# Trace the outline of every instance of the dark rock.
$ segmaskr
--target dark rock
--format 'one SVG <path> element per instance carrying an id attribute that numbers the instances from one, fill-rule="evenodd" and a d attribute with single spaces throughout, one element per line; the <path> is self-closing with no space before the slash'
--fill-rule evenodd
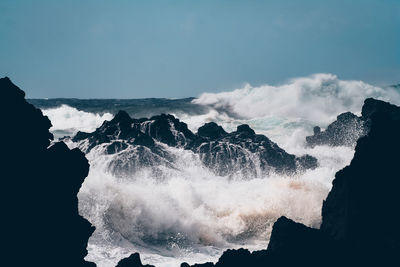
<path id="1" fill-rule="evenodd" d="M 249 135 L 255 135 L 255 134 L 254 130 L 249 127 L 249 125 L 245 124 L 241 125 L 240 124 L 237 128 L 237 132 L 240 133 L 245 133 Z"/>
<path id="2" fill-rule="evenodd" d="M 268 247 L 268 251 L 271 253 L 284 253 L 290 251 L 291 253 L 295 252 L 297 254 L 303 254 L 303 252 L 308 250 L 314 253 L 318 254 L 317 252 L 321 250 L 320 244 L 325 243 L 327 239 L 319 230 L 310 228 L 302 224 L 293 221 L 283 216 L 275 222 Z"/>
<path id="3" fill-rule="evenodd" d="M 145 134 L 141 133 L 140 132 L 134 140 L 132 144 L 139 145 L 151 148 L 153 147 L 155 143 L 153 139 L 149 136 Z"/>
<path id="4" fill-rule="evenodd" d="M 155 267 L 152 265 L 143 265 L 141 261 L 140 256 L 138 253 L 133 253 L 135 254 L 131 254 L 128 258 L 125 258 L 119 261 L 116 267 Z"/>
<path id="5" fill-rule="evenodd" d="M 399 173 L 400 131 L 400 108 L 385 102 L 372 99 L 367 99 L 363 108 L 363 116 L 368 116 L 370 120 L 370 131 L 368 135 L 359 139 L 354 157 L 351 164 L 336 174 L 332 189 L 323 205 L 322 211 L 323 221 L 321 227 L 323 231 L 327 232 L 336 239 L 351 244 L 354 250 L 369 252 L 378 255 L 387 255 L 392 256 L 395 251 L 400 251 L 400 228 L 398 224 L 398 216 L 395 212 L 399 206 L 398 189 L 400 185 Z"/>
<path id="6" fill-rule="evenodd" d="M 309 155 L 303 155 L 305 156 L 298 157 L 297 156 L 296 161 L 299 167 L 298 168 L 310 169 L 314 169 L 314 168 L 318 167 L 318 162 L 316 158 Z"/>
<path id="7" fill-rule="evenodd" d="M 377 113 L 384 113 L 386 114 L 395 121 L 396 121 L 400 120 L 400 116 L 399 109 L 400 108 L 395 105 L 382 101 L 371 98 L 367 98 L 364 103 L 361 114 L 362 114 L 362 119 L 363 117 L 365 121 L 371 119 L 371 116 Z"/>
<path id="8" fill-rule="evenodd" d="M 217 267 L 239 266 L 247 266 L 248 263 L 251 262 L 251 253 L 246 249 L 241 248 L 237 250 L 233 250 L 229 249 L 225 251 L 219 259 L 219 261 L 214 265 Z"/>
<path id="9" fill-rule="evenodd" d="M 370 98 L 366 99 L 362 108 L 362 115 L 359 117 L 349 112 L 344 113 L 339 115 L 336 121 L 329 125 L 327 129 L 321 132 L 321 130 L 319 126 L 314 127 L 314 135 L 306 137 L 306 141 L 309 146 L 313 147 L 317 145 L 344 146 L 353 146 L 359 138 L 367 134 L 370 128 L 371 120 L 371 115 L 379 112 L 383 112 L 399 117 L 396 106 L 379 100 Z"/>
<path id="10" fill-rule="evenodd" d="M 212 267 L 215 265 L 211 262 L 205 262 L 207 263 L 196 264 L 192 265 L 192 267 Z M 187 263 L 185 262 L 181 264 L 180 267 L 190 267 L 190 265 Z"/>
<path id="11" fill-rule="evenodd" d="M 210 140 L 213 140 L 226 136 L 227 134 L 224 129 L 220 126 L 213 122 L 210 122 L 205 124 L 199 128 L 197 134 L 198 136 L 206 138 Z"/>
<path id="12" fill-rule="evenodd" d="M 350 112 L 339 114 L 341 115 L 337 116 L 337 120 L 330 124 L 325 131 L 321 131 L 321 128 L 317 126 L 314 129 L 314 136 L 307 136 L 306 139 L 307 144 L 312 147 L 319 145 L 340 146 L 351 146 L 355 144 L 358 139 L 362 136 L 366 134 L 366 127 L 364 126 L 365 118 L 359 117 Z"/>
<path id="13" fill-rule="evenodd" d="M 268 249 L 250 253 L 243 249 L 226 251 L 214 266 L 289 266 L 336 266 L 399 266 L 400 262 L 398 255 L 400 248 L 400 232 L 398 210 L 400 203 L 398 192 L 400 185 L 399 173 L 400 129 L 400 108 L 382 101 L 371 99 L 366 99 L 363 109 L 363 116 L 368 118 L 370 130 L 367 135 L 360 138 L 357 142 L 355 155 L 350 165 L 336 173 L 332 189 L 322 207 L 322 224 L 320 230 L 307 227 L 284 217 L 279 218 L 274 224 L 269 244 Z"/>
<path id="14" fill-rule="evenodd" d="M 86 153 L 96 146 L 107 142 L 107 153 L 118 153 L 130 147 L 136 147 L 135 151 L 129 150 L 129 155 L 122 153 L 123 159 L 116 158 L 111 161 L 110 166 L 114 173 L 127 174 L 135 172 L 138 168 L 147 167 L 158 168 L 163 164 L 171 167 L 174 163 L 174 158 L 160 143 L 193 151 L 199 155 L 204 165 L 212 170 L 217 174 L 222 176 L 239 174 L 249 177 L 255 177 L 272 172 L 289 173 L 317 167 L 317 159 L 308 155 L 297 157 L 287 153 L 276 144 L 269 140 L 266 136 L 258 135 L 247 125 L 241 125 L 237 127 L 237 131 L 230 133 L 225 132 L 223 128 L 215 123 L 208 123 L 199 128 L 198 133 L 194 134 L 188 129 L 186 124 L 180 121 L 173 116 L 164 114 L 149 118 L 133 119 L 125 112 L 120 111 L 111 121 L 107 121 L 91 134 L 79 132 L 72 140 L 76 142 L 87 140 L 81 148 Z"/>
<path id="15" fill-rule="evenodd" d="M 108 145 L 106 149 L 107 154 L 114 154 L 119 152 L 122 151 L 128 147 L 129 146 L 125 143 L 120 141 L 115 141 Z"/>
<path id="16" fill-rule="evenodd" d="M 78 131 L 74 137 L 72 139 L 73 142 L 77 142 L 85 139 L 90 137 L 91 135 L 91 134 L 86 132 Z"/>
<path id="17" fill-rule="evenodd" d="M 263 135 L 258 135 L 247 125 L 240 125 L 237 131 L 228 134 L 209 142 L 200 142 L 191 149 L 199 155 L 204 164 L 215 172 L 220 175 L 230 174 L 239 174 L 250 177 L 255 177 L 272 172 L 283 173 L 292 173 L 298 170 L 297 161 L 301 170 L 309 166 L 303 165 L 307 161 L 298 159 L 293 155 L 289 154 L 282 149 L 275 143 Z M 316 159 L 310 156 L 310 158 Z"/>
<path id="18" fill-rule="evenodd" d="M 171 115 L 162 114 L 158 116 L 154 116 L 150 118 L 150 123 L 144 124 L 142 129 L 144 133 L 145 133 L 157 140 L 170 146 L 184 146 L 190 143 L 195 137 L 195 136 L 188 128 L 186 123 L 180 121 Z"/>
<path id="19" fill-rule="evenodd" d="M 25 101 L 24 92 L 17 87 L 7 78 L 1 78 L 0 83 L 0 105 L 1 111 L 4 116 L 2 123 L 1 140 L 3 140 L 2 149 L 4 155 L 2 165 L 2 185 L 3 191 L 1 195 L 2 211 L 1 229 L 5 230 L 2 235 L 3 251 L 3 261 L 5 265 L 16 266 L 96 266 L 83 260 L 87 253 L 86 247 L 88 239 L 94 230 L 90 223 L 79 215 L 77 194 L 81 185 L 88 173 L 89 165 L 83 153 L 77 149 L 70 150 L 64 143 L 60 142 L 49 146 L 53 137 L 49 130 L 51 124 L 48 118 L 44 116 L 41 111 Z"/>
<path id="20" fill-rule="evenodd" d="M 128 127 L 132 122 L 132 120 L 128 113 L 122 110 L 120 110 L 114 117 L 112 120 L 112 122 L 114 122 L 127 125 Z"/>

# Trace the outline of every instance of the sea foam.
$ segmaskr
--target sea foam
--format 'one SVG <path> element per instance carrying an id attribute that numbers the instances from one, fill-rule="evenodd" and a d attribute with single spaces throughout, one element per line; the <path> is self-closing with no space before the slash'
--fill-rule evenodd
<path id="1" fill-rule="evenodd" d="M 258 134 L 265 134 L 288 152 L 298 155 L 310 154 L 319 160 L 319 168 L 290 176 L 272 174 L 268 176 L 243 177 L 239 175 L 227 177 L 219 176 L 203 166 L 197 155 L 189 151 L 164 145 L 166 150 L 177 159 L 173 166 L 157 166 L 161 173 L 144 167 L 133 175 L 118 176 L 111 174 L 108 163 L 117 155 L 106 154 L 104 145 L 98 145 L 86 155 L 91 165 L 90 172 L 78 195 L 80 213 L 97 227 L 89 242 L 87 260 L 96 262 L 99 267 L 114 266 L 122 258 L 134 252 L 140 252 L 143 262 L 160 266 L 178 266 L 183 260 L 190 263 L 216 261 L 225 249 L 243 247 L 255 250 L 266 248 L 274 221 L 283 215 L 317 229 L 321 221 L 321 207 L 337 171 L 350 163 L 354 153 L 354 147 L 336 147 L 320 146 L 309 148 L 305 146 L 305 136 L 311 134 L 313 125 L 327 126 L 340 112 L 351 111 L 359 114 L 365 97 L 374 97 L 400 104 L 400 96 L 396 91 L 373 86 L 360 81 L 343 81 L 330 74 L 317 74 L 309 77 L 293 79 L 289 83 L 278 86 L 267 85 L 256 87 L 247 86 L 230 92 L 214 93 L 205 93 L 193 101 L 198 104 L 208 106 L 207 112 L 199 115 L 179 114 L 179 118 L 195 131 L 206 122 L 213 121 L 221 125 L 228 131 L 233 131 L 239 124 L 248 123 Z M 83 112 L 64 105 L 58 108 L 43 111 L 53 123 L 52 131 L 67 131 L 74 133 L 79 130 L 92 131 L 104 121 L 113 118 L 108 112 L 102 115 Z M 66 140 L 69 146 L 84 148 L 85 143 L 76 143 Z"/>

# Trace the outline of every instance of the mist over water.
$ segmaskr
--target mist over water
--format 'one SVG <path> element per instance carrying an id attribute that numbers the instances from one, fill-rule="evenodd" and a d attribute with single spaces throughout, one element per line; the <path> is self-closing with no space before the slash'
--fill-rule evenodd
<path id="1" fill-rule="evenodd" d="M 97 114 L 81 111 L 66 105 L 62 105 L 59 107 L 48 109 L 43 110 L 44 115 L 48 116 L 53 126 L 52 126 L 50 130 L 55 136 L 55 138 L 59 138 L 65 136 L 71 136 L 75 134 L 78 130 L 88 132 L 92 132 L 98 127 L 106 120 L 110 120 L 114 117 L 111 113 Z"/>
<path id="2" fill-rule="evenodd" d="M 97 227 L 89 242 L 87 260 L 96 262 L 98 266 L 115 266 L 118 261 L 134 252 L 140 252 L 143 262 L 163 266 L 178 266 L 183 261 L 194 263 L 217 260 L 225 249 L 244 247 L 253 250 L 266 249 L 272 226 L 276 219 L 283 215 L 317 229 L 321 221 L 321 206 L 330 189 L 335 173 L 351 162 L 355 148 L 318 146 L 312 149 L 305 146 L 305 136 L 312 134 L 312 127 L 316 125 L 325 126 L 334 120 L 339 113 L 349 111 L 359 114 L 365 97 L 374 97 L 400 104 L 400 95 L 393 90 L 376 87 L 357 81 L 342 81 L 332 74 L 319 74 L 308 77 L 295 79 L 284 85 L 254 87 L 249 86 L 229 92 L 203 94 L 192 102 L 209 107 L 202 115 L 174 114 L 182 121 L 186 122 L 193 133 L 206 122 L 215 121 L 227 131 L 235 130 L 238 124 L 248 123 L 258 134 L 264 134 L 288 152 L 300 156 L 306 153 L 318 158 L 319 168 L 290 176 L 272 174 L 268 176 L 244 177 L 239 175 L 227 177 L 219 176 L 204 166 L 198 156 L 190 151 L 159 144 L 176 159 L 172 165 L 158 164 L 156 173 L 151 167 L 143 167 L 134 174 L 112 175 L 108 167 L 113 158 L 120 155 L 104 153 L 105 144 L 97 146 L 86 155 L 91 165 L 90 172 L 78 195 L 80 213 Z M 81 111 L 64 105 L 56 108 L 43 111 L 53 123 L 52 131 L 75 133 L 79 130 L 92 131 L 104 121 L 113 118 L 109 112 L 102 115 Z M 75 143 L 68 141 L 69 146 L 78 147 L 85 151 L 85 142 Z M 135 153 L 134 147 L 130 153 Z"/>
<path id="3" fill-rule="evenodd" d="M 393 88 L 382 88 L 370 85 L 361 81 L 347 81 L 339 80 L 336 75 L 328 74 L 315 74 L 308 77 L 294 78 L 284 85 L 275 86 L 265 85 L 257 87 L 247 85 L 243 88 L 237 89 L 229 92 L 213 93 L 204 93 L 198 98 L 192 101 L 195 103 L 212 106 L 217 110 L 221 110 L 235 117 L 249 119 L 272 116 L 276 116 L 291 119 L 297 119 L 299 118 L 321 124 L 325 124 L 331 122 L 339 114 L 348 111 L 359 114 L 364 100 L 369 97 L 373 97 L 381 100 L 390 101 L 394 103 L 400 102 L 400 94 Z"/>

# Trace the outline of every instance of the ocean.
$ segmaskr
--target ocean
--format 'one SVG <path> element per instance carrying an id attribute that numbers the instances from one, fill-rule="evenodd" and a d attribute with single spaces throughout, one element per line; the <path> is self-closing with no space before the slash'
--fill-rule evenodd
<path id="1" fill-rule="evenodd" d="M 252 250 L 266 249 L 274 221 L 282 215 L 311 227 L 319 228 L 321 221 L 321 206 L 329 191 L 336 172 L 350 163 L 354 153 L 354 147 L 306 146 L 305 137 L 312 134 L 314 125 L 325 127 L 341 113 L 349 111 L 359 115 L 365 98 L 372 97 L 400 105 L 400 94 L 398 88 L 392 87 L 381 88 L 359 81 L 344 81 L 331 74 L 316 74 L 311 76 L 293 79 L 284 84 L 275 86 L 265 85 L 257 87 L 246 85 L 235 90 L 216 93 L 204 93 L 195 98 L 173 99 L 30 99 L 29 102 L 42 109 L 52 122 L 51 130 L 56 139 L 75 135 L 78 131 L 93 132 L 106 121 L 110 121 L 119 110 L 126 110 L 132 118 L 149 117 L 163 113 L 171 114 L 187 124 L 189 129 L 195 133 L 199 127 L 208 122 L 215 122 L 229 132 L 234 131 L 238 125 L 247 124 L 258 134 L 264 134 L 287 152 L 299 156 L 306 154 L 316 157 L 319 164 L 317 168 L 289 175 L 271 173 L 264 175 L 261 171 L 250 177 L 239 172 L 228 176 L 219 175 L 205 166 L 197 154 L 183 148 L 159 144 L 172 159 L 163 165 L 163 159 L 147 158 L 161 163 L 138 166 L 134 172 L 117 175 L 110 170 L 110 163 L 117 158 L 121 161 L 132 161 L 135 155 L 140 156 L 139 147 L 131 147 L 123 153 L 109 154 L 105 152 L 105 144 L 100 144 L 89 150 L 85 141 L 73 142 L 71 138 L 63 138 L 69 147 L 78 147 L 84 151 L 90 163 L 90 171 L 78 194 L 80 214 L 97 227 L 89 242 L 87 260 L 95 262 L 99 267 L 115 266 L 118 261 L 134 252 L 139 252 L 143 263 L 159 266 L 179 266 L 181 262 L 196 263 L 217 260 L 225 249 L 243 247 Z"/>

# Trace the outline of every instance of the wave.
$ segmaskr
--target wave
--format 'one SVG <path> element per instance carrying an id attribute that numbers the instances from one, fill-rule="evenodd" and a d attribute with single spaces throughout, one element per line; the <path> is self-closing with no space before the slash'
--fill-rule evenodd
<path id="1" fill-rule="evenodd" d="M 124 159 L 123 154 L 106 154 L 104 145 L 97 145 L 86 154 L 91 166 L 89 174 L 82 186 L 78 196 L 80 213 L 97 227 L 89 242 L 87 259 L 95 262 L 100 267 L 114 266 L 118 260 L 134 252 L 140 252 L 143 262 L 163 266 L 177 266 L 184 261 L 189 263 L 215 261 L 225 249 L 243 247 L 253 250 L 266 248 L 272 225 L 277 218 L 283 215 L 317 229 L 320 225 L 322 203 L 330 189 L 334 174 L 350 162 L 354 152 L 354 147 L 338 147 L 318 146 L 311 148 L 305 146 L 305 136 L 312 134 L 312 127 L 316 125 L 324 126 L 333 121 L 338 114 L 346 111 L 359 112 L 365 98 L 372 97 L 400 104 L 400 94 L 392 89 L 376 87 L 360 81 L 343 81 L 331 74 L 316 74 L 309 77 L 297 78 L 279 86 L 266 85 L 255 87 L 248 85 L 230 92 L 214 93 L 204 93 L 192 102 L 207 107 L 202 112 L 174 114 L 187 124 L 193 132 L 206 122 L 214 121 L 229 131 L 235 130 L 239 124 L 248 124 L 258 133 L 265 134 L 288 152 L 297 155 L 307 154 L 318 158 L 319 168 L 290 176 L 273 174 L 251 179 L 238 175 L 232 178 L 217 175 L 206 168 L 196 154 L 188 150 L 165 146 L 166 151 L 176 159 L 173 166 L 156 164 L 157 172 L 145 167 L 134 173 L 117 176 L 109 170 L 110 163 L 118 157 Z M 106 120 L 113 119 L 111 113 L 97 114 L 81 111 L 65 105 L 56 108 L 43 110 L 53 123 L 52 131 L 56 133 L 67 132 L 71 135 L 78 131 L 92 132 Z M 85 148 L 85 142 L 76 143 L 66 140 L 69 146 Z"/>
<path id="2" fill-rule="evenodd" d="M 381 88 L 359 81 L 348 81 L 340 80 L 337 76 L 330 74 L 315 74 L 308 77 L 296 78 L 291 80 L 286 84 L 277 86 L 265 85 L 254 87 L 248 84 L 241 88 L 229 92 L 211 93 L 203 93 L 196 99 L 192 100 L 193 103 L 205 105 L 212 107 L 216 110 L 226 113 L 235 118 L 251 119 L 270 116 L 287 118 L 291 119 L 298 118 L 311 121 L 318 124 L 326 124 L 332 121 L 339 114 L 348 111 L 355 113 L 359 113 L 361 109 L 363 102 L 366 98 L 371 97 L 382 100 L 389 101 L 395 104 L 400 104 L 400 94 L 393 88 Z"/>
<path id="3" fill-rule="evenodd" d="M 106 120 L 110 120 L 114 117 L 112 114 L 107 112 L 103 114 L 98 114 L 77 110 L 77 109 L 64 104 L 60 106 L 55 108 L 45 109 L 42 110 L 44 115 L 48 116 L 52 124 L 51 130 L 56 137 L 70 136 L 74 135 L 77 131 L 81 131 L 92 132 L 98 127 Z"/>
<path id="4" fill-rule="evenodd" d="M 275 175 L 251 179 L 238 176 L 233 178 L 218 176 L 203 166 L 196 154 L 182 149 L 167 147 L 168 151 L 176 157 L 178 165 L 173 168 L 163 168 L 162 180 L 149 169 L 145 168 L 133 175 L 115 176 L 106 168 L 115 155 L 104 154 L 104 147 L 98 146 L 87 154 L 91 167 L 89 175 L 82 186 L 79 195 L 80 213 L 96 226 L 96 231 L 90 240 L 88 260 L 96 262 L 100 266 L 114 266 L 117 261 L 135 251 L 139 251 L 144 262 L 164 266 L 175 266 L 179 262 L 185 261 L 191 263 L 202 261 L 216 260 L 224 249 L 244 247 L 254 250 L 266 248 L 272 226 L 276 219 L 283 215 L 313 227 L 319 227 L 321 220 L 321 205 L 331 187 L 331 182 L 336 171 L 350 162 L 353 152 L 352 148 L 342 147 L 333 148 L 319 147 L 307 151 L 320 159 L 320 167 L 300 175 L 290 177 Z"/>

